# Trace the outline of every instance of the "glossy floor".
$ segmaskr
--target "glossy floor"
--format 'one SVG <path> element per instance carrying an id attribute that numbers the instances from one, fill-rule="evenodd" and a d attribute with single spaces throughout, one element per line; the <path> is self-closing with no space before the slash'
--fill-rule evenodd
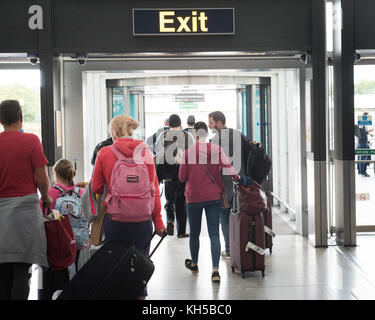
<path id="1" fill-rule="evenodd" d="M 313 248 L 304 237 L 294 234 L 280 234 L 275 237 L 272 255 L 267 250 L 265 275 L 263 279 L 260 272 L 246 273 L 246 278 L 242 279 L 238 272 L 233 274 L 231 268 L 229 260 L 221 259 L 220 266 L 221 283 L 216 285 L 211 282 L 211 266 L 210 245 L 205 223 L 202 223 L 202 228 L 199 258 L 199 274 L 193 274 L 184 267 L 184 260 L 189 257 L 189 238 L 167 237 L 158 249 L 152 259 L 155 264 L 155 271 L 148 285 L 149 300 L 173 300 L 226 299 L 230 300 L 255 299 L 286 299 L 290 300 L 303 299 L 321 299 L 325 300 L 340 299 L 375 299 L 375 252 L 374 248 L 375 236 L 370 234 L 358 236 L 358 246 L 350 248 L 331 246 L 327 248 Z M 30 299 L 36 299 L 36 277 L 33 273 L 33 278 Z M 279 224 L 286 222 L 278 216 L 273 220 Z M 281 230 L 279 225 L 275 225 L 274 230 Z M 157 239 L 153 239 L 152 245 L 157 244 Z"/>

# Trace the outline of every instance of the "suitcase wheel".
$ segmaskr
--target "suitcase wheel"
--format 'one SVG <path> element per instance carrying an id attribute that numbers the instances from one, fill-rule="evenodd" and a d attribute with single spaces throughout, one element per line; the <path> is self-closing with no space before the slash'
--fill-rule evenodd
<path id="1" fill-rule="evenodd" d="M 241 272 L 241 278 L 244 279 L 245 277 L 245 273 L 243 272 Z"/>

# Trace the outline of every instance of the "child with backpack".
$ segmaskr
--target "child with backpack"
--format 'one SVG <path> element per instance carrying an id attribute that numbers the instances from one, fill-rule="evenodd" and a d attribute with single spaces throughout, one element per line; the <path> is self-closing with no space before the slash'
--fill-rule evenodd
<path id="1" fill-rule="evenodd" d="M 126 242 L 144 250 L 148 255 L 153 228 L 160 237 L 164 234 L 165 230 L 161 215 L 161 207 L 159 187 L 152 153 L 145 141 L 133 139 L 132 135 L 134 130 L 138 128 L 138 122 L 127 115 L 120 115 L 111 120 L 109 127 L 109 131 L 114 141 L 113 145 L 102 148 L 99 153 L 96 160 L 92 182 L 92 191 L 97 194 L 103 194 L 105 185 L 108 187 L 104 203 L 106 207 L 104 222 L 104 229 L 105 241 L 117 240 Z M 147 292 L 146 288 L 139 294 L 138 299 L 145 299 Z"/>
<path id="2" fill-rule="evenodd" d="M 77 250 L 75 263 L 77 271 L 80 250 L 88 246 L 89 233 L 88 224 L 83 214 L 82 204 L 81 199 L 84 189 L 76 186 L 73 179 L 76 173 L 74 169 L 73 163 L 65 159 L 59 159 L 53 168 L 56 180 L 56 184 L 51 187 L 48 194 L 49 194 L 53 201 L 49 209 L 56 209 L 60 214 L 69 216 L 76 242 Z M 51 300 L 54 292 L 63 288 L 69 281 L 69 275 L 67 267 L 66 269 L 59 271 L 52 271 L 49 269 L 43 271 L 43 289 L 40 293 L 41 300 Z M 41 202 L 41 208 L 43 208 L 42 200 Z"/>

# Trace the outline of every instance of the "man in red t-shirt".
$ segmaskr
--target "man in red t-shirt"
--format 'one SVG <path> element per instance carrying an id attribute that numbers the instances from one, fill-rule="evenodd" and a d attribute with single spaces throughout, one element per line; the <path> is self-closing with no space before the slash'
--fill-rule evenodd
<path id="1" fill-rule="evenodd" d="M 16 299 L 21 300 L 27 300 L 29 292 L 29 269 L 32 264 L 48 266 L 44 225 L 39 206 L 39 199 L 37 193 L 37 187 L 41 193 L 41 198 L 49 207 L 53 201 L 48 194 L 49 188 L 49 181 L 46 169 L 47 160 L 44 154 L 39 138 L 35 135 L 21 132 L 23 118 L 22 110 L 17 100 L 7 100 L 0 103 L 0 122 L 5 131 L 0 134 L 0 300 Z"/>

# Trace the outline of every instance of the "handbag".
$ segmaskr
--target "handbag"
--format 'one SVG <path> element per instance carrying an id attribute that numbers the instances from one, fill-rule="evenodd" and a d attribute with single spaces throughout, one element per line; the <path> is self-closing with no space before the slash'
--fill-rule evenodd
<path id="1" fill-rule="evenodd" d="M 58 271 L 63 270 L 67 268 L 72 264 L 73 264 L 76 258 L 76 250 L 77 252 L 76 244 L 72 227 L 68 216 L 62 215 L 60 220 L 55 220 L 48 217 L 50 216 L 45 216 L 45 220 L 44 225 L 46 234 L 47 242 L 47 258 L 49 263 L 49 267 L 51 271 Z M 43 204 L 43 215 L 44 213 L 45 207 Z M 49 215 L 49 208 L 48 213 Z"/>
<path id="2" fill-rule="evenodd" d="M 233 207 L 232 214 L 236 214 L 240 211 L 246 214 L 255 214 L 260 212 L 264 212 L 268 208 L 266 195 L 262 187 L 255 181 L 253 182 L 245 187 L 245 186 L 235 182 L 234 184 Z"/>
<path id="3" fill-rule="evenodd" d="M 95 195 L 92 200 L 91 197 L 91 192 L 90 195 L 90 200 L 95 201 L 97 201 L 98 207 L 98 213 L 93 220 L 92 224 L 91 222 L 91 227 L 90 238 L 89 240 L 92 245 L 98 246 L 102 244 L 103 243 L 104 223 L 105 212 L 105 208 L 103 200 L 104 195 L 100 195 L 98 196 L 98 200 L 95 199 Z"/>
<path id="4" fill-rule="evenodd" d="M 223 191 L 221 193 L 221 207 L 227 209 L 231 207 L 231 206 L 227 198 L 226 193 L 227 192 Z M 221 189 L 220 187 L 214 178 L 211 174 L 206 166 L 207 165 L 203 165 L 204 168 L 207 174 L 213 182 L 215 184 Z"/>

